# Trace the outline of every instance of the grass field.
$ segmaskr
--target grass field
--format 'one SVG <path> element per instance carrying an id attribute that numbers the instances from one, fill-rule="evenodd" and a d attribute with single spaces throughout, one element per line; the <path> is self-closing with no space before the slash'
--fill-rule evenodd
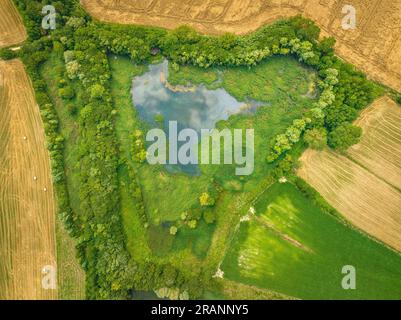
<path id="1" fill-rule="evenodd" d="M 212 176 L 219 181 L 221 185 L 226 186 L 234 184 L 247 191 L 252 189 L 255 181 L 264 178 L 271 169 L 271 165 L 267 164 L 266 159 L 269 151 L 270 141 L 276 134 L 284 132 L 287 127 L 293 120 L 301 116 L 312 104 L 318 93 L 314 91 L 316 77 L 315 73 L 305 68 L 294 59 L 290 57 L 273 57 L 250 69 L 242 67 L 234 68 L 224 68 L 220 70 L 209 70 L 203 73 L 197 68 L 186 66 L 180 68 L 178 72 L 170 69 L 169 80 L 172 84 L 198 84 L 206 82 L 210 86 L 215 88 L 222 87 L 239 101 L 250 99 L 258 101 L 264 106 L 259 108 L 254 115 L 233 115 L 226 121 L 222 121 L 217 124 L 221 128 L 253 128 L 255 132 L 255 171 L 251 176 L 240 179 L 235 175 L 234 166 L 202 166 L 202 172 L 207 175 Z M 216 79 L 213 83 L 210 79 Z"/>
<path id="2" fill-rule="evenodd" d="M 27 36 L 22 20 L 17 10 L 14 5 L 12 0 L 1 0 L 0 3 L 0 48 L 9 46 L 23 42 Z"/>
<path id="3" fill-rule="evenodd" d="M 57 290 L 46 290 L 42 288 L 42 270 L 46 265 L 56 268 L 55 205 L 51 176 L 49 156 L 45 146 L 45 135 L 38 107 L 35 100 L 32 87 L 23 65 L 19 59 L 5 62 L 0 61 L 0 104 L 2 108 L 0 115 L 0 186 L 0 299 L 57 299 Z"/>
<path id="4" fill-rule="evenodd" d="M 401 298 L 401 256 L 343 224 L 335 218 L 324 213 L 310 203 L 292 184 L 274 184 L 254 205 L 256 215 L 250 214 L 250 220 L 242 222 L 222 265 L 222 269 L 225 273 L 225 278 L 247 284 L 269 289 L 302 299 L 358 299 L 362 298 L 367 299 L 384 298 L 397 299 Z M 356 290 L 345 290 L 341 288 L 342 270 L 343 265 L 353 265 L 356 269 Z"/>

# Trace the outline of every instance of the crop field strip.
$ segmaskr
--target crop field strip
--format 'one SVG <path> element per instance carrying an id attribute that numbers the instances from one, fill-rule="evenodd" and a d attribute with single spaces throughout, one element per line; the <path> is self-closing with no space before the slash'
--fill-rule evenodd
<path id="1" fill-rule="evenodd" d="M 401 193 L 393 187 L 348 158 L 331 151 L 317 151 L 309 149 L 300 158 L 302 165 L 297 174 L 304 179 L 320 193 L 328 202 L 357 227 L 401 252 Z"/>
<path id="2" fill-rule="evenodd" d="M 0 98 L 2 109 L 0 120 L 0 144 L 2 151 L 0 155 L 0 260 L 0 299 L 56 299 L 58 290 L 46 290 L 42 289 L 43 267 L 49 265 L 56 267 L 55 228 L 55 205 L 50 170 L 49 156 L 45 146 L 45 135 L 38 107 L 35 100 L 32 87 L 23 65 L 18 59 L 6 62 L 0 60 Z"/>
<path id="3" fill-rule="evenodd" d="M 364 133 L 359 144 L 351 147 L 347 152 L 348 156 L 367 169 L 390 184 L 401 190 L 401 111 L 401 107 L 387 96 L 375 101 L 371 106 L 364 110 L 360 117 L 355 124 L 362 127 Z"/>
<path id="4" fill-rule="evenodd" d="M 373 0 L 368 3 L 363 0 L 298 0 L 294 1 L 284 0 L 210 0 L 206 1 L 158 0 L 139 1 L 123 0 L 81 0 L 83 7 L 96 18 L 103 21 L 128 24 L 132 23 L 173 28 L 183 24 L 189 24 L 201 32 L 215 34 L 230 32 L 237 34 L 246 34 L 280 18 L 301 14 L 315 21 L 321 27 L 323 36 L 333 36 L 337 39 L 336 52 L 347 61 L 352 63 L 375 79 L 401 92 L 401 62 L 398 58 L 401 54 L 401 2 L 386 0 Z M 346 30 L 341 29 L 342 7 L 347 4 L 352 5 L 356 8 L 357 20 L 357 30 Z"/>
<path id="5" fill-rule="evenodd" d="M 26 38 L 27 35 L 20 16 L 12 1 L 13 0 L 0 0 L 0 48 L 5 47 L 23 42 Z"/>

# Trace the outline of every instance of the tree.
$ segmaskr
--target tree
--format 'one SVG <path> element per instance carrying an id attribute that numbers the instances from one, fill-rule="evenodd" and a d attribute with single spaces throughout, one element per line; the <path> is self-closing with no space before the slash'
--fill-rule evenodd
<path id="1" fill-rule="evenodd" d="M 106 90 L 105 89 L 102 85 L 98 84 L 94 84 L 90 89 L 90 94 L 92 99 L 100 99 L 102 97 Z"/>
<path id="2" fill-rule="evenodd" d="M 192 229 L 195 229 L 197 226 L 197 220 L 190 220 L 188 223 L 188 227 Z"/>
<path id="3" fill-rule="evenodd" d="M 333 52 L 334 44 L 335 46 L 336 41 L 334 37 L 326 37 L 319 43 L 318 47 L 323 54 L 328 54 Z"/>
<path id="4" fill-rule="evenodd" d="M 0 52 L 0 59 L 9 60 L 16 58 L 17 56 L 16 52 L 13 51 L 9 49 L 1 49 Z"/>
<path id="5" fill-rule="evenodd" d="M 327 133 L 325 129 L 323 128 L 314 128 L 305 132 L 304 138 L 305 140 L 312 149 L 318 150 L 322 150 L 327 144 Z"/>
<path id="6" fill-rule="evenodd" d="M 68 78 L 72 80 L 77 78 L 80 67 L 79 63 L 75 60 L 66 63 L 66 69 L 68 77 Z"/>
<path id="7" fill-rule="evenodd" d="M 329 135 L 328 142 L 329 146 L 335 149 L 342 151 L 346 150 L 351 146 L 359 142 L 362 133 L 362 129 L 349 123 L 344 123 L 338 127 L 333 131 Z"/>
<path id="8" fill-rule="evenodd" d="M 396 102 L 401 105 L 401 94 L 398 94 L 396 97 Z"/>
<path id="9" fill-rule="evenodd" d="M 63 99 L 67 100 L 71 100 L 74 96 L 75 95 L 74 90 L 69 86 L 65 86 L 67 87 L 61 88 L 58 90 L 59 96 Z"/>

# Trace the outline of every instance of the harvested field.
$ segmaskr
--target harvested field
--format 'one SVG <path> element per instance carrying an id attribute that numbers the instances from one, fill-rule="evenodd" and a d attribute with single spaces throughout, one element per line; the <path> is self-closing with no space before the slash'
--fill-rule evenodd
<path id="1" fill-rule="evenodd" d="M 42 271 L 45 266 L 56 267 L 55 230 L 55 204 L 51 179 L 49 155 L 45 147 L 45 136 L 39 110 L 35 100 L 32 87 L 23 65 L 19 60 L 6 61 L 0 61 L 0 105 L 2 109 L 0 115 L 0 266 L 0 299 L 57 299 L 57 290 L 50 289 L 46 290 L 42 288 Z"/>
<path id="2" fill-rule="evenodd" d="M 0 47 L 6 47 L 11 45 L 20 43 L 25 40 L 27 35 L 20 16 L 12 1 L 13 0 L 0 0 Z"/>
<path id="3" fill-rule="evenodd" d="M 401 193 L 393 187 L 378 177 L 351 160 L 332 151 L 317 151 L 309 149 L 300 158 L 302 165 L 298 172 L 299 176 L 303 178 L 319 192 L 325 199 L 354 225 L 401 252 Z"/>
<path id="4" fill-rule="evenodd" d="M 363 135 L 360 143 L 350 148 L 347 153 L 351 158 L 376 175 L 397 188 L 401 190 L 401 107 L 388 97 L 384 97 L 375 101 L 371 106 L 364 110 L 356 124 L 363 128 Z"/>
<path id="5" fill-rule="evenodd" d="M 336 50 L 337 54 L 364 71 L 374 79 L 383 83 L 401 92 L 401 62 L 399 58 L 401 54 L 401 2 L 389 0 L 270 0 L 169 0 L 81 0 L 83 7 L 96 18 L 103 21 L 130 24 L 154 25 L 171 29 L 183 24 L 191 25 L 201 32 L 215 34 L 230 32 L 237 34 L 244 34 L 255 30 L 262 26 L 280 18 L 288 17 L 300 14 L 313 20 L 322 28 L 322 34 L 334 36 L 337 40 Z M 342 9 L 344 5 L 353 5 L 356 10 L 357 25 L 355 30 L 343 30 L 341 23 L 343 16 Z"/>

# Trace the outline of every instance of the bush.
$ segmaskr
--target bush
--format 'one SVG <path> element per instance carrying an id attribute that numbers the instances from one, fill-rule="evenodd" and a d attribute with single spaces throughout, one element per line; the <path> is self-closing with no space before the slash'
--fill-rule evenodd
<path id="1" fill-rule="evenodd" d="M 312 128 L 314 129 L 307 130 L 305 133 L 304 138 L 305 142 L 307 142 L 310 148 L 317 150 L 321 150 L 325 147 L 327 146 L 327 131 L 323 128 Z"/>
<path id="2" fill-rule="evenodd" d="M 74 98 L 75 94 L 73 89 L 69 86 L 65 86 L 65 87 L 59 89 L 58 92 L 59 96 L 63 99 L 66 100 L 70 100 Z"/>
<path id="3" fill-rule="evenodd" d="M 200 205 L 203 206 L 213 206 L 215 203 L 215 199 L 211 197 L 209 193 L 205 192 L 199 197 Z"/>
<path id="4" fill-rule="evenodd" d="M 75 104 L 71 103 L 70 103 L 66 105 L 68 112 L 71 116 L 76 116 L 78 113 L 78 109 Z"/>
<path id="5" fill-rule="evenodd" d="M 362 133 L 362 129 L 349 123 L 344 123 L 338 127 L 333 131 L 329 135 L 328 142 L 330 147 L 342 151 L 346 150 L 351 146 L 359 142 Z"/>
<path id="6" fill-rule="evenodd" d="M 6 60 L 10 60 L 16 58 L 17 56 L 16 52 L 9 49 L 1 49 L 0 52 L 0 59 Z"/>

